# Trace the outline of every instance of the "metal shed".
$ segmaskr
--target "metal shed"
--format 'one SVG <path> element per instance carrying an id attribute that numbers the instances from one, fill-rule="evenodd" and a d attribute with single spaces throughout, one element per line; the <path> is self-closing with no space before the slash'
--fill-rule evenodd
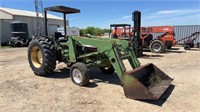
<path id="1" fill-rule="evenodd" d="M 191 35 L 192 33 L 196 32 L 200 32 L 200 25 L 178 25 L 180 26 L 176 25 L 178 26 L 174 26 L 175 38 L 177 40 L 179 40 L 185 37 L 187 37 Z M 200 37 L 198 37 L 195 42 L 195 43 L 200 42 Z M 181 41 L 177 44 L 183 44 L 184 43 L 184 39 L 183 41 Z"/>
<path id="2" fill-rule="evenodd" d="M 14 21 L 18 21 L 23 22 L 28 24 L 29 39 L 30 38 L 36 34 L 36 13 L 34 12 L 22 10 L 7 8 L 0 8 L 0 41 L 1 44 L 6 43 L 10 40 L 10 23 Z M 63 22 L 62 18 L 55 16 L 51 14 L 49 14 L 47 15 L 48 19 L 48 31 L 49 35 L 53 35 L 57 28 L 63 26 Z M 67 20 L 67 24 L 68 26 L 68 22 Z"/>

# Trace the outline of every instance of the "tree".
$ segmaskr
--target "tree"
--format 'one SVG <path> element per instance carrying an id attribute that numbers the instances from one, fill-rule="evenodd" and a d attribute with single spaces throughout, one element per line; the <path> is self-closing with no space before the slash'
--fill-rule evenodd
<path id="1" fill-rule="evenodd" d="M 88 27 L 85 29 L 85 33 L 88 34 L 95 35 L 95 28 L 93 27 Z"/>
<path id="2" fill-rule="evenodd" d="M 104 29 L 92 27 L 88 27 L 85 29 L 80 29 L 80 35 L 83 36 L 87 34 L 96 35 L 100 35 L 105 33 L 109 33 L 109 29 Z"/>
<path id="3" fill-rule="evenodd" d="M 105 33 L 109 33 L 111 31 L 108 29 L 102 29 L 102 32 Z"/>
<path id="4" fill-rule="evenodd" d="M 102 34 L 102 30 L 99 28 L 95 28 L 95 32 L 94 30 L 95 34 L 93 35 L 101 35 Z"/>
<path id="5" fill-rule="evenodd" d="M 80 29 L 80 35 L 83 36 L 85 35 L 85 29 Z"/>

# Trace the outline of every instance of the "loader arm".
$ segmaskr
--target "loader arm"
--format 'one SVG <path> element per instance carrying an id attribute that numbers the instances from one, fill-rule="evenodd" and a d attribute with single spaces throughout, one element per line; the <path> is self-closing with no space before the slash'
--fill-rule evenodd
<path id="1" fill-rule="evenodd" d="M 133 69 L 137 68 L 141 65 L 140 64 L 133 52 L 132 48 L 128 41 L 124 40 L 113 39 L 109 39 L 101 38 L 103 39 L 95 38 L 89 38 L 73 37 L 69 37 L 68 40 L 67 45 L 69 48 L 69 60 L 72 62 L 77 62 L 77 59 L 83 57 L 88 57 L 92 55 L 103 55 L 107 57 L 107 61 L 108 59 L 114 68 L 120 80 L 122 77 L 122 76 L 126 71 L 125 64 L 124 66 L 123 60 L 129 59 L 128 60 Z M 78 56 L 74 55 L 78 53 L 76 53 L 76 44 L 80 44 L 81 46 L 88 45 L 92 46 L 97 48 L 97 51 L 90 53 Z M 106 59 L 98 59 L 99 63 L 99 64 L 104 62 L 101 62 Z"/>

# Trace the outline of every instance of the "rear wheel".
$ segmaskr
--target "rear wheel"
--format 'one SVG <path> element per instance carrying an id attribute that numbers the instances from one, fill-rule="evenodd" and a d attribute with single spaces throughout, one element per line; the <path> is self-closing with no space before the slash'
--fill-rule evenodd
<path id="1" fill-rule="evenodd" d="M 149 47 L 151 52 L 158 53 L 164 52 L 165 48 L 164 43 L 162 41 L 158 40 L 154 40 L 153 43 L 152 41 Z"/>
<path id="2" fill-rule="evenodd" d="M 29 64 L 31 68 L 35 74 L 41 76 L 45 76 L 51 73 L 52 73 L 56 66 L 56 57 L 54 45 L 52 41 L 47 37 L 38 37 L 31 41 L 28 50 L 28 58 Z"/>
<path id="3" fill-rule="evenodd" d="M 197 48 L 200 48 L 200 42 L 197 43 Z"/>
<path id="4" fill-rule="evenodd" d="M 186 44 L 185 46 L 184 44 L 184 49 L 186 50 L 190 50 L 191 46 L 190 48 L 190 45 Z"/>
<path id="5" fill-rule="evenodd" d="M 112 65 L 111 65 L 107 67 L 99 67 L 102 72 L 106 74 L 111 74 L 115 71 Z"/>
<path id="6" fill-rule="evenodd" d="M 73 64 L 70 70 L 70 76 L 73 83 L 80 86 L 86 86 L 89 82 L 89 75 L 87 74 L 88 70 L 85 64 L 81 63 L 82 62 L 78 62 L 74 64 Z"/>

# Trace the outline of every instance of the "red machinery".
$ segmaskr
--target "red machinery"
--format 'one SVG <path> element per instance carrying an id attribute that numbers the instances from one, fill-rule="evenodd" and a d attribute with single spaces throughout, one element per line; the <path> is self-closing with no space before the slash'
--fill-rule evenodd
<path id="1" fill-rule="evenodd" d="M 153 52 L 159 53 L 162 52 L 167 48 L 169 49 L 176 44 L 176 41 L 174 37 L 174 27 L 172 26 L 150 26 L 148 27 L 141 27 L 141 32 L 140 36 L 142 40 L 142 43 L 143 47 L 149 47 L 149 49 Z M 125 35 L 129 35 L 131 38 L 131 35 L 135 35 L 129 31 L 133 31 L 133 28 L 127 27 L 129 28 L 125 27 L 120 28 L 119 25 L 114 24 L 117 26 L 111 33 L 111 35 L 116 37 L 120 39 L 123 38 L 127 38 L 123 36 Z M 159 33 L 160 35 L 156 37 L 152 37 L 154 36 L 152 35 L 156 33 Z"/>
<path id="2" fill-rule="evenodd" d="M 110 29 L 111 37 L 114 38 L 122 39 L 125 38 L 130 38 L 131 32 L 131 25 L 129 24 L 112 24 L 110 25 Z M 114 28 L 114 30 L 111 29 Z"/>
<path id="3" fill-rule="evenodd" d="M 174 37 L 175 33 L 174 35 L 174 27 L 172 26 L 152 26 L 150 27 L 144 27 L 142 28 L 142 32 L 141 37 L 143 41 L 143 45 L 145 46 L 149 46 L 151 51 L 154 52 L 162 52 L 166 49 L 164 48 L 167 47 L 169 49 L 176 44 L 176 41 Z M 156 33 L 159 33 L 160 35 L 156 37 L 152 37 L 154 36 L 152 35 Z"/>

